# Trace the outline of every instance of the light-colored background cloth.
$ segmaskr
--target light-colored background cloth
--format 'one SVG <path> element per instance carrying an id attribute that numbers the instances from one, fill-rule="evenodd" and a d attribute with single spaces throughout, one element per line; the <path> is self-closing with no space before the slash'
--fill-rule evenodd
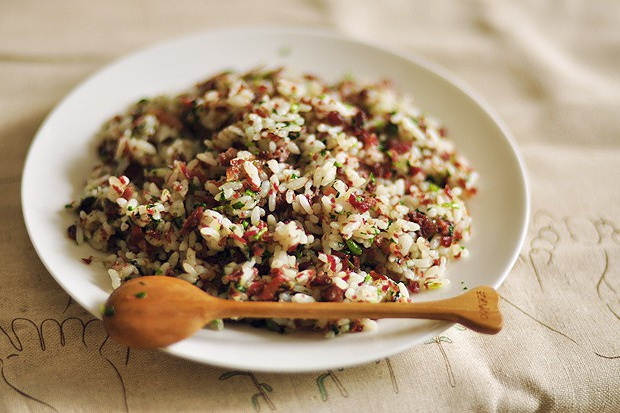
<path id="1" fill-rule="evenodd" d="M 0 361 L 0 411 L 282 411 L 620 411 L 620 5 L 613 1 L 336 1 L 318 0 L 296 1 L 65 1 L 4 0 L 0 4 L 0 161 L 0 229 Z M 532 197 L 532 224 L 519 261 L 500 290 L 506 328 L 497 336 L 484 336 L 454 327 L 428 343 L 381 361 L 358 367 L 307 374 L 284 375 L 232 371 L 187 362 L 159 352 L 126 351 L 108 343 L 99 351 L 104 338 L 102 327 L 70 299 L 41 265 L 24 229 L 19 196 L 21 172 L 26 152 L 38 126 L 54 105 L 76 84 L 114 59 L 144 46 L 196 31 L 251 25 L 320 27 L 433 59 L 470 84 L 495 107 L 513 132 L 525 158 L 530 177 Z"/>

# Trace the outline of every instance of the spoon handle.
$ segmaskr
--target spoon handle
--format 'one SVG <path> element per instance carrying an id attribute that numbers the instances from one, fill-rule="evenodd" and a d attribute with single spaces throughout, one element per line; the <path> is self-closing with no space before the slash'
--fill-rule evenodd
<path id="1" fill-rule="evenodd" d="M 466 293 L 456 297 L 432 302 L 402 303 L 323 303 L 261 302 L 242 302 L 223 300 L 218 312 L 219 318 L 238 317 L 265 318 L 331 319 L 344 318 L 421 318 L 457 322 L 474 331 L 487 334 L 495 334 L 501 330 L 503 322 L 498 306 L 498 294 L 493 288 L 484 286 L 473 289 Z"/>

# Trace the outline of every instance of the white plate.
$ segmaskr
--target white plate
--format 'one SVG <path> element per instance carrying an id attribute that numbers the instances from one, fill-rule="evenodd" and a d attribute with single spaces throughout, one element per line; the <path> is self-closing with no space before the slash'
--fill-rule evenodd
<path id="1" fill-rule="evenodd" d="M 138 99 L 163 93 L 176 93 L 224 69 L 247 70 L 261 64 L 269 66 L 284 65 L 319 75 L 327 80 L 336 80 L 348 72 L 360 77 L 392 79 L 400 91 L 412 94 L 417 105 L 443 121 L 459 150 L 468 157 L 481 176 L 479 195 L 470 203 L 473 220 L 473 237 L 469 243 L 470 257 L 448 267 L 451 286 L 416 296 L 423 301 L 461 294 L 463 286 L 489 285 L 499 287 L 514 263 L 524 240 L 529 213 L 529 199 L 523 163 L 506 128 L 496 115 L 470 89 L 435 65 L 416 57 L 406 57 L 329 33 L 283 29 L 249 29 L 199 34 L 146 49 L 112 64 L 88 79 L 68 95 L 47 118 L 36 135 L 27 157 L 22 184 L 22 205 L 28 232 L 39 257 L 56 280 L 77 302 L 99 318 L 99 308 L 111 291 L 109 278 L 102 267 L 84 265 L 79 258 L 94 255 L 88 246 L 76 247 L 65 232 L 75 217 L 62 207 L 78 194 L 87 174 L 96 161 L 94 135 L 105 120 L 121 111 Z M 229 368 L 284 372 L 310 371 L 349 366 L 380 359 L 417 345 L 450 327 L 451 323 L 414 320 L 381 320 L 377 331 L 326 339 L 319 334 L 303 333 L 282 335 L 249 327 L 229 327 L 219 332 L 203 330 L 193 337 L 167 348 L 170 353 L 193 360 Z"/>

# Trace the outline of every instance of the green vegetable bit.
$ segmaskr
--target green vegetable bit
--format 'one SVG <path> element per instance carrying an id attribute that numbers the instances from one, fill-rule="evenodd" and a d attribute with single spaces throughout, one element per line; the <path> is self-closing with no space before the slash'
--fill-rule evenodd
<path id="1" fill-rule="evenodd" d="M 174 225 L 178 228 L 182 228 L 184 222 L 183 218 L 179 217 L 174 217 L 173 220 Z"/>
<path id="2" fill-rule="evenodd" d="M 140 299 L 142 299 L 146 297 L 147 295 L 147 293 L 143 291 L 141 292 L 139 292 L 135 294 L 136 297 Z"/>
<path id="3" fill-rule="evenodd" d="M 103 314 L 106 317 L 111 317 L 115 315 L 115 311 L 114 306 L 107 307 L 107 305 L 104 309 Z"/>
<path id="4" fill-rule="evenodd" d="M 434 192 L 438 192 L 440 190 L 439 186 L 431 182 L 430 184 L 429 182 L 429 187 L 428 187 L 430 191 Z"/>
<path id="5" fill-rule="evenodd" d="M 397 135 L 399 131 L 398 125 L 391 123 L 389 123 L 386 128 L 386 132 L 389 136 L 393 136 L 392 137 Z"/>
<path id="6" fill-rule="evenodd" d="M 222 319 L 214 319 L 216 320 L 212 320 L 207 326 L 208 329 L 219 331 L 223 329 L 224 325 L 224 323 Z"/>
<path id="7" fill-rule="evenodd" d="M 264 234 L 266 233 L 268 229 L 266 227 L 262 229 L 252 238 L 256 241 L 260 240 L 263 235 Z"/>
<path id="8" fill-rule="evenodd" d="M 239 209 L 243 207 L 244 205 L 244 203 L 240 201 L 236 203 L 231 206 L 235 209 Z"/>
<path id="9" fill-rule="evenodd" d="M 358 256 L 362 254 L 362 249 L 358 243 L 351 239 L 345 241 L 348 248 L 352 254 Z"/>

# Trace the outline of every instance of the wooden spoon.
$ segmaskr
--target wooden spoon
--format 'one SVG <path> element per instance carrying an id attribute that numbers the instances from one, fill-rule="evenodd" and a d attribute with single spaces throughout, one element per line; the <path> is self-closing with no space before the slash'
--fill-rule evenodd
<path id="1" fill-rule="evenodd" d="M 351 318 L 422 318 L 457 322 L 472 330 L 487 334 L 494 334 L 500 331 L 502 324 L 502 317 L 498 307 L 498 294 L 493 288 L 482 286 L 456 297 L 432 302 L 404 303 L 338 303 L 332 302 L 310 303 L 275 302 L 241 302 L 212 297 L 187 281 L 165 276 L 144 276 L 126 282 L 112 293 L 106 302 L 103 320 L 106 328 L 112 338 L 125 345 L 137 348 L 155 348 L 167 346 L 191 336 L 213 319 L 236 317 L 267 318 L 328 319 Z"/>

